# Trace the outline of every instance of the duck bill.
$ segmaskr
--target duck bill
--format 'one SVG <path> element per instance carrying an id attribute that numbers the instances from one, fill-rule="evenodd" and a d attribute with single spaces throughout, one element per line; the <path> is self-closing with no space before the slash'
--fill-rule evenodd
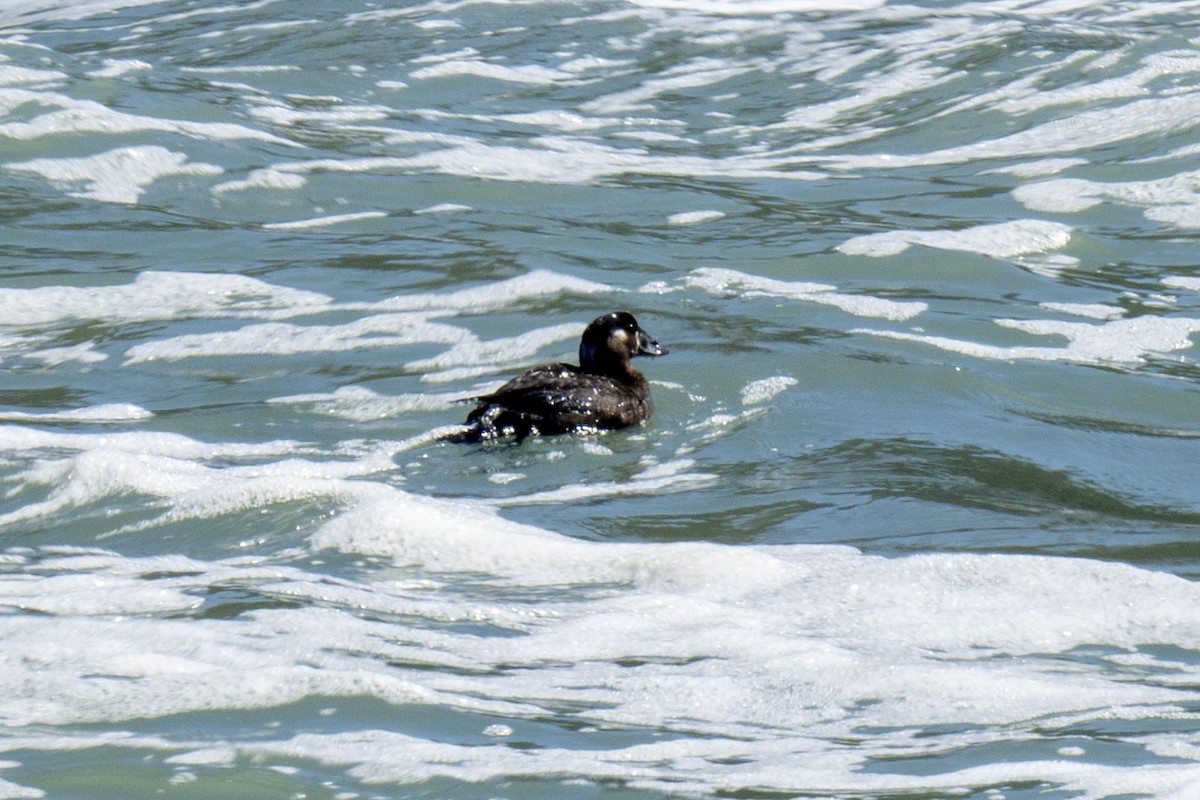
<path id="1" fill-rule="evenodd" d="M 669 350 L 663 347 L 655 340 L 640 330 L 638 336 L 638 348 L 635 355 L 660 356 L 668 354 Z"/>

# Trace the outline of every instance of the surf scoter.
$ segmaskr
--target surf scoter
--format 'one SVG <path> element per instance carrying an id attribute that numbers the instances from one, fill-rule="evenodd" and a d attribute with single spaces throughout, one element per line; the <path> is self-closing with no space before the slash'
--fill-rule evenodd
<path id="1" fill-rule="evenodd" d="M 644 331 L 630 313 L 622 311 L 603 315 L 588 325 L 582 336 L 579 351 L 579 366 L 557 363 L 534 368 L 511 380 L 490 394 L 463 399 L 477 404 L 468 416 L 463 429 L 443 438 L 459 442 L 478 442 L 513 436 L 519 441 L 532 434 L 546 435 L 622 428 L 643 422 L 650 416 L 653 406 L 648 382 L 641 372 L 631 366 L 630 359 L 638 355 L 660 356 L 669 353 Z"/>

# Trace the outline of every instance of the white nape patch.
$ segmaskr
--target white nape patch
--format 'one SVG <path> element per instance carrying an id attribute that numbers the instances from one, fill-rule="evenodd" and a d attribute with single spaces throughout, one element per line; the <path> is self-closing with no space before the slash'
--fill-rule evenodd
<path id="1" fill-rule="evenodd" d="M 44 326 L 65 320 L 94 319 L 111 323 L 177 319 L 195 317 L 264 316 L 310 313 L 328 308 L 331 299 L 321 294 L 272 285 L 258 279 L 230 273 L 198 273 L 145 271 L 140 273 L 128 284 L 82 287 L 50 286 L 27 289 L 0 288 L 0 318 L 8 325 L 27 327 Z"/>
<path id="2" fill-rule="evenodd" d="M 217 194 L 255 189 L 276 190 L 294 190 L 304 187 L 308 179 L 302 175 L 284 172 L 274 169 L 265 168 L 251 171 L 245 179 L 225 182 L 218 184 L 211 188 L 212 193 Z"/>
<path id="3" fill-rule="evenodd" d="M 724 212 L 713 210 L 702 210 L 698 211 L 677 213 L 668 216 L 667 221 L 669 225 L 676 226 L 687 226 L 722 218 L 726 216 Z"/>
<path id="4" fill-rule="evenodd" d="M 923 231 L 909 230 L 891 231 L 852 238 L 835 248 L 846 255 L 861 255 L 879 257 L 897 255 L 915 244 L 940 249 L 972 252 L 997 258 L 1007 258 L 1059 249 L 1070 241 L 1071 228 L 1064 224 L 1040 220 L 1017 220 L 1003 223 L 989 224 L 955 231 Z"/>
<path id="5" fill-rule="evenodd" d="M 979 358 L 1015 361 L 1026 360 L 1049 361 L 1064 361 L 1089 364 L 1136 364 L 1144 362 L 1148 356 L 1157 356 L 1192 347 L 1191 337 L 1200 331 L 1200 319 L 1179 317 L 1141 316 L 1127 319 L 1118 319 L 1098 325 L 1088 323 L 1047 320 L 996 320 L 997 325 L 1035 335 L 1064 337 L 1068 343 L 1064 346 L 998 346 L 918 333 L 864 329 L 857 329 L 850 332 L 927 344 L 952 352 Z"/>
<path id="6" fill-rule="evenodd" d="M 104 79 L 116 78 L 132 72 L 144 71 L 154 69 L 150 63 L 137 59 L 110 59 L 103 59 L 103 67 L 86 73 L 90 77 Z"/>
<path id="7" fill-rule="evenodd" d="M 774 376 L 757 380 L 748 383 L 742 390 L 741 397 L 742 405 L 758 405 L 770 401 L 789 388 L 798 384 L 797 379 L 787 376 Z"/>
<path id="8" fill-rule="evenodd" d="M 124 423 L 144 420 L 153 417 L 153 413 L 135 404 L 115 403 L 55 412 L 21 412 L 0 410 L 0 421 L 27 422 L 73 422 L 96 423 Z"/>
<path id="9" fill-rule="evenodd" d="M 335 215 L 331 215 L 301 220 L 276 223 L 268 223 L 261 226 L 267 230 L 301 230 L 333 226 L 362 220 L 384 218 L 388 215 L 381 211 L 368 211 Z"/>
<path id="10" fill-rule="evenodd" d="M 876 317 L 899 321 L 910 319 L 926 311 L 928 307 L 927 303 L 916 301 L 895 301 L 863 295 L 839 294 L 834 286 L 807 282 L 791 282 L 751 275 L 734 270 L 715 268 L 701 268 L 684 277 L 684 286 L 701 289 L 715 295 L 738 295 L 745 298 L 764 297 L 780 297 L 833 306 L 857 316 Z"/>
<path id="11" fill-rule="evenodd" d="M 181 175 L 196 176 L 221 174 L 224 169 L 215 165 L 203 163 L 189 163 L 186 155 L 153 145 L 120 148 L 96 155 L 82 158 L 47 158 L 6 164 L 7 169 L 37 173 L 57 184 L 84 184 L 84 190 L 67 192 L 70 196 L 124 204 L 136 204 L 147 187 L 161 177 Z"/>

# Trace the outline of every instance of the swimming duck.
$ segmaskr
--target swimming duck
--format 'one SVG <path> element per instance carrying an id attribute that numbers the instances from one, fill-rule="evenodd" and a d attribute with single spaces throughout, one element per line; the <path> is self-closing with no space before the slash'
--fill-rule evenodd
<path id="1" fill-rule="evenodd" d="M 653 407 L 648 380 L 629 363 L 635 355 L 660 356 L 669 352 L 645 332 L 630 313 L 621 310 L 598 317 L 583 331 L 579 351 L 579 366 L 557 363 L 533 368 L 511 380 L 490 394 L 463 399 L 477 403 L 461 430 L 443 438 L 459 442 L 479 442 L 514 436 L 518 442 L 532 434 L 544 435 L 617 429 L 641 423 L 651 415 Z"/>

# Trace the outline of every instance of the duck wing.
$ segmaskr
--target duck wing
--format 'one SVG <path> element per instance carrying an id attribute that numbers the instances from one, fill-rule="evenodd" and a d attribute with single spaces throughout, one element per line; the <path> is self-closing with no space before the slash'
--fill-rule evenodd
<path id="1" fill-rule="evenodd" d="M 465 430 L 453 438 L 458 441 L 480 441 L 515 435 L 519 441 L 532 433 L 553 434 L 582 430 L 622 427 L 630 422 L 613 416 L 610 406 L 615 383 L 610 377 L 581 372 L 580 368 L 565 364 L 554 364 L 532 369 L 505 384 L 492 393 L 474 398 L 477 407 L 468 415 Z"/>

